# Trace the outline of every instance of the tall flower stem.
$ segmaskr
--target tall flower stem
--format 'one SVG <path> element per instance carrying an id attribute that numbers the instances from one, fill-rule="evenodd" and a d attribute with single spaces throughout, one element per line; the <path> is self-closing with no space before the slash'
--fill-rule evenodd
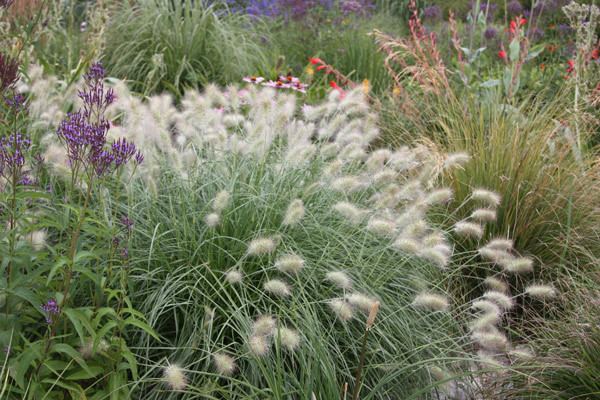
<path id="1" fill-rule="evenodd" d="M 73 273 L 74 265 L 74 260 L 77 248 L 78 240 L 80 236 L 82 226 L 86 216 L 87 210 L 91 196 L 93 184 L 93 180 L 90 179 L 87 189 L 84 203 L 77 222 L 72 232 L 68 255 L 68 262 L 67 267 L 65 270 L 65 276 L 63 290 L 63 297 L 61 301 L 61 308 L 67 304 L 69 291 Z"/>

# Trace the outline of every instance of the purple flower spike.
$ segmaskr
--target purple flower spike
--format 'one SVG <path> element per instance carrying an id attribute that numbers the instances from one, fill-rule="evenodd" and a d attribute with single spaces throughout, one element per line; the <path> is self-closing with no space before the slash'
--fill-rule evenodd
<path id="1" fill-rule="evenodd" d="M 22 173 L 22 169 L 25 163 L 25 155 L 31 145 L 29 138 L 18 133 L 13 133 L 7 137 L 1 138 L 0 141 L 0 176 L 2 176 L 9 181 L 12 181 L 13 177 L 21 178 Z"/>
<path id="2" fill-rule="evenodd" d="M 136 160 L 143 160 L 143 156 L 138 152 L 134 144 L 121 138 L 108 147 L 106 141 L 107 133 L 110 128 L 110 123 L 105 117 L 106 109 L 117 99 L 112 88 L 105 89 L 104 84 L 105 71 L 100 63 L 94 63 L 85 75 L 85 88 L 78 93 L 84 104 L 83 109 L 68 115 L 61 123 L 56 133 L 67 149 L 70 165 L 79 171 L 80 167 L 90 175 L 100 177 L 111 173 L 116 169 L 127 163 L 135 156 Z"/>
<path id="3" fill-rule="evenodd" d="M 41 306 L 42 310 L 46 313 L 46 323 L 51 325 L 54 321 L 54 317 L 59 315 L 60 313 L 60 308 L 56 301 L 57 300 L 51 299 Z"/>

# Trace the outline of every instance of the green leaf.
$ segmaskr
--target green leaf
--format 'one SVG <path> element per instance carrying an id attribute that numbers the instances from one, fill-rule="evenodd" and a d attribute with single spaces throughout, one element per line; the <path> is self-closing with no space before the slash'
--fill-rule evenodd
<path id="1" fill-rule="evenodd" d="M 68 259 L 65 257 L 60 257 L 52 267 L 48 275 L 47 281 L 47 285 L 51 285 L 50 284 L 54 278 L 54 277 L 62 268 L 64 266 L 68 263 Z"/>
<path id="2" fill-rule="evenodd" d="M 544 50 L 546 45 L 542 44 L 538 44 L 540 45 L 533 46 L 529 51 L 525 59 L 525 61 L 529 61 L 535 58 L 541 54 Z"/>
<path id="3" fill-rule="evenodd" d="M 124 321 L 125 325 L 131 325 L 139 328 L 146 332 L 148 334 L 155 338 L 157 340 L 161 340 L 158 336 L 150 326 L 146 323 L 133 317 L 129 317 Z"/>
<path id="4" fill-rule="evenodd" d="M 495 87 L 499 85 L 500 84 L 500 80 L 496 79 L 492 79 L 484 82 L 480 84 L 480 87 L 487 88 Z"/>
<path id="5" fill-rule="evenodd" d="M 41 354 L 39 350 L 39 346 L 33 345 L 31 346 L 27 346 L 20 356 L 17 364 L 15 378 L 14 378 L 17 384 L 20 388 L 25 389 L 25 375 L 29 369 L 35 367 L 35 361 L 41 358 Z"/>
<path id="6" fill-rule="evenodd" d="M 84 370 L 80 370 L 71 374 L 67 376 L 66 377 L 67 380 L 81 380 L 90 379 L 95 377 L 101 374 L 104 370 L 105 369 L 100 366 L 90 366 L 89 369 L 90 373 Z"/>
<path id="7" fill-rule="evenodd" d="M 519 42 L 517 38 L 514 38 L 511 42 L 509 46 L 509 58 L 511 62 L 514 62 L 518 61 L 519 57 L 520 50 L 520 46 Z"/>
<path id="8" fill-rule="evenodd" d="M 80 339 L 82 344 L 84 344 L 86 336 L 84 333 L 83 325 L 82 324 L 84 320 L 86 324 L 86 328 L 93 333 L 93 328 L 90 326 L 86 316 L 84 313 L 78 310 L 70 308 L 65 308 L 62 312 L 66 315 L 73 325 Z"/>
<path id="9" fill-rule="evenodd" d="M 58 353 L 65 354 L 80 365 L 84 370 L 90 374 L 92 374 L 92 372 L 80 353 L 71 346 L 67 344 L 63 343 L 58 343 L 60 344 L 56 344 L 52 347 L 52 351 Z"/>

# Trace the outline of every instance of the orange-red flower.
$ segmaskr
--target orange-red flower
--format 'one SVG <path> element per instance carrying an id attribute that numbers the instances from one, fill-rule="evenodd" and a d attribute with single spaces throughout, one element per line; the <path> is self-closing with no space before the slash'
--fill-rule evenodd
<path id="1" fill-rule="evenodd" d="M 314 65 L 318 64 L 322 64 L 324 62 L 319 58 L 309 58 L 309 62 Z"/>
<path id="2" fill-rule="evenodd" d="M 510 21 L 509 29 L 511 33 L 515 33 L 517 26 L 517 25 L 516 21 L 512 20 L 513 21 Z"/>
<path id="3" fill-rule="evenodd" d="M 507 58 L 507 54 L 506 51 L 502 50 L 498 51 L 498 57 L 504 60 Z"/>
<path id="4" fill-rule="evenodd" d="M 598 48 L 596 48 L 592 50 L 591 54 L 591 58 L 594 60 L 598 60 L 600 57 L 600 49 Z"/>
<path id="5" fill-rule="evenodd" d="M 527 19 L 525 18 L 521 18 L 519 22 L 520 24 L 520 26 L 524 26 L 527 22 Z"/>

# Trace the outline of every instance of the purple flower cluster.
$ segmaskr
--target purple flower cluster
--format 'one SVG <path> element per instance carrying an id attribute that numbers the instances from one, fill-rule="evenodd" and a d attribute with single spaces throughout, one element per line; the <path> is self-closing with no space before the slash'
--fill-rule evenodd
<path id="1" fill-rule="evenodd" d="M 235 12 L 243 12 L 256 17 L 263 16 L 273 18 L 283 17 L 286 20 L 301 20 L 317 10 L 334 11 L 338 11 L 345 15 L 364 15 L 375 8 L 373 0 L 340 0 L 339 2 L 334 0 L 226 0 L 229 9 Z"/>
<path id="2" fill-rule="evenodd" d="M 124 226 L 127 231 L 131 232 L 132 229 L 135 222 L 126 215 L 123 215 L 120 219 L 120 223 Z"/>
<path id="3" fill-rule="evenodd" d="M 484 32 L 484 37 L 488 40 L 492 40 L 497 37 L 498 32 L 497 31 L 494 27 L 488 27 Z"/>
<path id="4" fill-rule="evenodd" d="M 46 323 L 51 325 L 54 321 L 54 317 L 59 315 L 60 313 L 60 308 L 58 304 L 55 299 L 51 299 L 41 306 L 42 310 L 46 313 Z"/>
<path id="5" fill-rule="evenodd" d="M 0 138 L 0 176 L 2 176 L 10 182 L 15 176 L 19 181 L 22 177 L 22 170 L 25 163 L 25 155 L 31 146 L 31 142 L 29 138 L 20 134 L 15 132 L 6 137 Z"/>
<path id="6" fill-rule="evenodd" d="M 519 0 L 511 0 L 507 5 L 507 11 L 509 15 L 513 16 L 517 16 L 522 14 L 523 12 L 523 7 Z"/>
<path id="7" fill-rule="evenodd" d="M 129 143 L 124 138 L 118 140 L 108 147 L 106 140 L 110 124 L 104 117 L 106 110 L 116 99 L 112 88 L 106 90 L 104 86 L 105 71 L 100 63 L 94 63 L 85 76 L 85 88 L 78 93 L 84 104 L 83 109 L 68 115 L 60 124 L 57 131 L 57 135 L 67 148 L 70 165 L 76 170 L 81 167 L 88 173 L 99 177 L 107 174 L 124 165 L 134 157 L 137 163 L 143 162 L 143 155 L 138 151 L 133 143 Z"/>

